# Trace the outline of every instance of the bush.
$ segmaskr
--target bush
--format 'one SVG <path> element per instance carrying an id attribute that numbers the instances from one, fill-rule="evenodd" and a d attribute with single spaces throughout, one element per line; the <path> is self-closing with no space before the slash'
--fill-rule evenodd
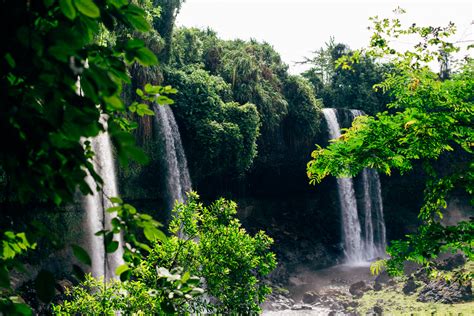
<path id="1" fill-rule="evenodd" d="M 170 230 L 174 236 L 170 237 L 164 242 L 156 244 L 147 261 L 147 267 L 143 269 L 141 276 L 149 274 L 152 284 L 154 274 L 148 272 L 153 270 L 155 266 L 162 266 L 170 269 L 176 266 L 181 266 L 190 273 L 204 278 L 206 283 L 206 308 L 209 313 L 237 313 L 242 314 L 257 313 L 261 311 L 259 306 L 271 291 L 269 286 L 264 284 L 263 278 L 271 272 L 276 266 L 275 256 L 269 249 L 273 240 L 262 231 L 253 236 L 249 235 L 241 226 L 239 220 L 235 218 L 237 205 L 233 202 L 223 199 L 219 199 L 206 208 L 199 202 L 199 196 L 195 193 L 191 192 L 188 196 L 189 201 L 185 204 L 178 204 L 174 210 L 175 215 L 170 225 Z"/>

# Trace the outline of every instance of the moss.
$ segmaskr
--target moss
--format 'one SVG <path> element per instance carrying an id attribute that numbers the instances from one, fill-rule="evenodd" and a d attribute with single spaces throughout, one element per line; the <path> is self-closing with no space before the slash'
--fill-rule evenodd
<path id="1" fill-rule="evenodd" d="M 384 315 L 411 315 L 415 316 L 430 315 L 472 315 L 472 311 L 474 311 L 474 302 L 453 304 L 431 303 L 417 302 L 418 292 L 408 296 L 403 294 L 402 290 L 403 284 L 399 284 L 395 287 L 379 291 L 368 291 L 362 298 L 358 300 L 359 305 L 357 310 L 361 315 L 365 315 L 368 311 L 376 305 L 381 307 L 383 309 Z"/>

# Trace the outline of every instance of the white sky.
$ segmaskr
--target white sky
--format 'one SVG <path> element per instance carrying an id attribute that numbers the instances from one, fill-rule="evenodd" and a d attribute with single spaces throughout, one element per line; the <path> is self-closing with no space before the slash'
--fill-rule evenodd
<path id="1" fill-rule="evenodd" d="M 304 70 L 304 66 L 293 65 L 297 61 L 302 61 L 304 56 L 311 56 L 311 52 L 323 47 L 330 37 L 334 35 L 336 42 L 346 43 L 353 49 L 367 46 L 371 33 L 366 29 L 370 24 L 368 18 L 375 15 L 382 17 L 393 17 L 392 10 L 399 6 L 407 10 L 402 19 L 407 23 L 415 22 L 419 25 L 446 26 L 450 20 L 457 25 L 458 29 L 455 40 L 474 40 L 473 31 L 474 8 L 473 1 L 461 0 L 442 1 L 432 0 L 405 0 L 401 1 L 385 0 L 372 1 L 324 0 L 215 0 L 186 0 L 177 18 L 177 25 L 204 28 L 209 27 L 218 33 L 219 37 L 226 39 L 234 39 L 238 38 L 247 40 L 251 38 L 270 43 L 290 67 L 290 72 L 297 73 Z"/>

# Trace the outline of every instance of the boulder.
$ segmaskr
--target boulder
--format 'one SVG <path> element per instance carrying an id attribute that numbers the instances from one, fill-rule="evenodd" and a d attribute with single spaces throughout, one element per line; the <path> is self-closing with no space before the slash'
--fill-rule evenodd
<path id="1" fill-rule="evenodd" d="M 358 298 L 362 297 L 364 293 L 370 290 L 371 289 L 364 281 L 360 281 L 355 283 L 350 286 L 349 291 L 352 295 Z"/>
<path id="2" fill-rule="evenodd" d="M 430 277 L 429 279 L 428 270 L 425 268 L 421 268 L 413 274 L 413 275 L 415 279 L 424 283 L 427 284 L 430 282 Z"/>
<path id="3" fill-rule="evenodd" d="M 410 295 L 414 293 L 419 286 L 415 281 L 416 280 L 412 277 L 410 277 L 405 284 L 402 290 L 405 295 Z"/>
<path id="4" fill-rule="evenodd" d="M 438 268 L 441 270 L 450 271 L 456 268 L 463 266 L 466 262 L 466 258 L 461 254 L 457 254 L 455 255 L 450 257 L 445 260 L 444 260 L 438 264 Z"/>
<path id="5" fill-rule="evenodd" d="M 378 283 L 376 281 L 373 287 L 374 290 L 377 291 L 381 291 L 383 287 L 381 283 Z"/>
<path id="6" fill-rule="evenodd" d="M 376 305 L 366 313 L 366 316 L 382 316 L 383 314 L 383 308 L 377 305 Z"/>
<path id="7" fill-rule="evenodd" d="M 386 284 L 387 284 L 392 280 L 392 276 L 391 278 L 386 271 L 383 271 L 379 274 L 378 274 L 375 280 L 375 283 Z"/>
<path id="8" fill-rule="evenodd" d="M 311 291 L 309 292 L 307 292 L 303 295 L 302 302 L 306 304 L 312 304 L 319 300 L 319 295 L 317 292 Z"/>

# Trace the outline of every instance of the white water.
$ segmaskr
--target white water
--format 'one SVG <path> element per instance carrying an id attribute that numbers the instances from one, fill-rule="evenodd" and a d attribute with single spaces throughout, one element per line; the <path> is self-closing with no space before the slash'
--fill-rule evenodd
<path id="1" fill-rule="evenodd" d="M 348 263 L 356 263 L 363 262 L 365 258 L 361 236 L 361 228 L 358 215 L 357 202 L 355 195 L 354 187 L 352 178 L 337 178 L 338 193 L 341 211 L 342 227 L 345 257 Z M 322 110 L 328 126 L 329 138 L 331 139 L 335 139 L 341 136 L 340 127 L 337 118 L 335 109 L 330 108 L 326 108 Z"/>
<path id="2" fill-rule="evenodd" d="M 191 190 L 191 182 L 187 162 L 178 127 L 171 109 L 168 105 L 162 106 L 156 105 L 154 106 L 155 116 L 155 122 L 159 128 L 159 129 L 164 140 L 166 160 L 165 160 L 167 172 L 166 179 L 167 189 L 169 197 L 168 205 L 170 209 L 173 207 L 176 202 L 184 202 L 186 198 L 186 193 Z"/>
<path id="3" fill-rule="evenodd" d="M 115 269 L 123 263 L 122 240 L 116 236 L 113 239 L 119 241 L 119 247 L 114 253 L 106 254 L 103 237 L 93 235 L 97 232 L 104 229 L 110 229 L 110 222 L 114 214 L 107 213 L 106 209 L 112 206 L 107 197 L 118 197 L 118 192 L 113 153 L 110 139 L 108 133 L 102 133 L 90 141 L 95 155 L 93 161 L 94 168 L 101 177 L 104 183 L 102 191 L 98 191 L 93 179 L 89 174 L 86 180 L 93 191 L 93 195 L 88 195 L 84 197 L 84 202 L 86 210 L 86 219 L 87 249 L 92 261 L 91 273 L 95 277 L 103 277 L 109 279 L 115 277 Z"/>
<path id="4" fill-rule="evenodd" d="M 381 186 L 379 176 L 377 171 L 369 168 L 365 168 L 362 172 L 362 179 L 364 198 L 364 219 L 363 244 L 365 251 L 365 259 L 372 259 L 376 257 L 385 255 L 386 239 L 386 232 L 383 214 L 383 206 L 381 192 Z M 364 112 L 359 110 L 350 110 L 354 120 L 357 116 L 364 115 Z"/>

